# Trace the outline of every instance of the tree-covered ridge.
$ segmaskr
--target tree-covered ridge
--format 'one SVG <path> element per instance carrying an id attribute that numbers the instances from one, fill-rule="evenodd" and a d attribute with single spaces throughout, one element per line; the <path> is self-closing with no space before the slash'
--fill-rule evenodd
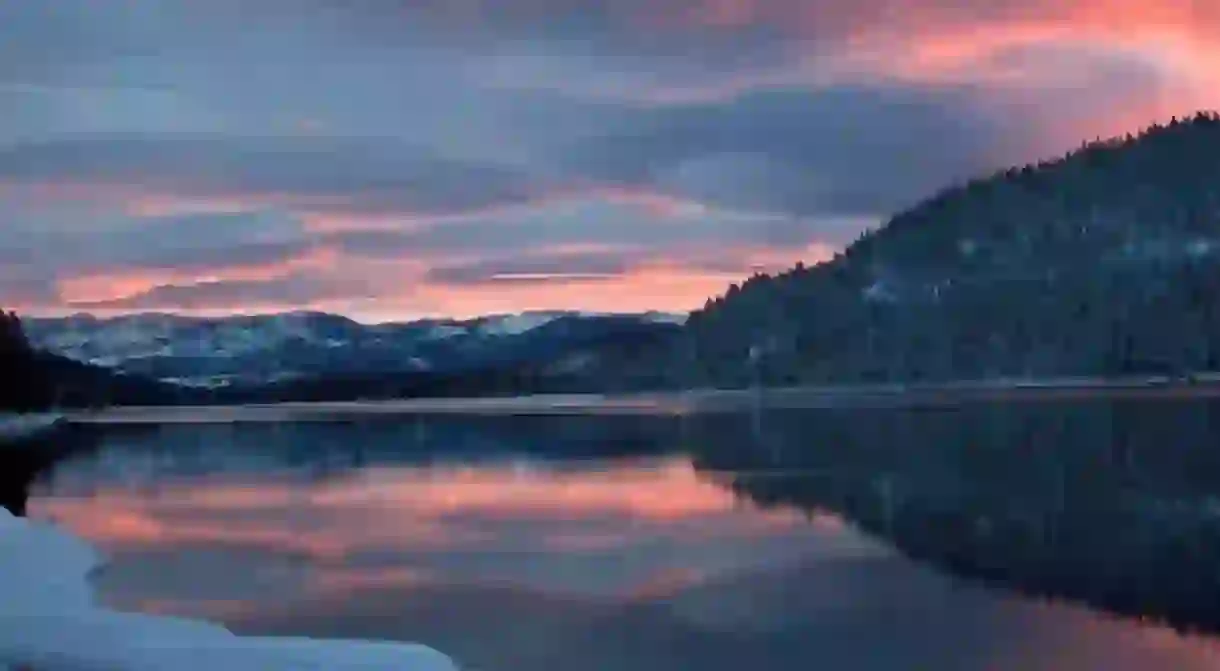
<path id="1" fill-rule="evenodd" d="M 118 374 L 106 369 L 79 362 L 38 350 L 32 346 L 27 338 L 20 318 L 14 313 L 0 309 L 0 412 L 29 412 L 60 408 L 94 407 L 113 404 L 122 405 L 150 405 L 203 400 L 175 386 L 133 376 Z"/>
<path id="2" fill-rule="evenodd" d="M 1220 114 L 1202 112 L 1190 118 L 1152 126 L 1138 135 L 1089 143 L 1059 159 L 1004 171 L 944 190 L 865 235 L 829 262 L 812 267 L 799 266 L 777 276 L 757 275 L 692 314 L 686 340 L 671 356 L 684 378 L 703 383 L 739 385 L 751 378 L 750 349 L 763 352 L 761 372 L 769 382 L 942 379 L 1007 375 L 1105 374 L 1220 369 L 1220 257 Z"/>
<path id="3" fill-rule="evenodd" d="M 19 317 L 14 313 L 0 309 L 0 411 L 25 411 L 37 409 L 45 396 L 45 375 L 39 364 L 35 353 L 26 337 Z"/>

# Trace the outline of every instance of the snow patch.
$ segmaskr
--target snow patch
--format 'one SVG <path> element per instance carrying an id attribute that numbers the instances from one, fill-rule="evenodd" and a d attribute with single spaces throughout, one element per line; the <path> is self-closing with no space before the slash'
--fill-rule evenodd
<path id="1" fill-rule="evenodd" d="M 526 313 L 511 315 L 502 315 L 487 318 L 480 328 L 483 333 L 489 335 L 519 335 L 544 325 L 560 317 L 563 313 L 551 313 L 541 312 L 539 313 Z"/>
<path id="2" fill-rule="evenodd" d="M 1212 240 L 1206 239 L 1197 239 L 1190 242 L 1186 247 L 1187 255 L 1193 258 L 1197 258 L 1207 256 L 1214 252 L 1215 244 Z"/>
<path id="3" fill-rule="evenodd" d="M 441 653 L 421 645 L 358 641 L 324 641 L 300 638 L 238 637 L 219 625 L 187 619 L 114 612 L 97 607 L 87 576 L 101 565 L 101 557 L 92 546 L 52 526 L 15 517 L 0 508 L 0 669 L 32 668 L 41 671 L 185 671 L 221 669 L 225 671 L 313 671 L 325 669 L 364 671 L 457 671 L 455 663 Z"/>
<path id="4" fill-rule="evenodd" d="M 862 290 L 862 295 L 865 301 L 872 302 L 882 302 L 891 303 L 897 301 L 897 296 L 885 282 L 878 280 Z"/>
<path id="5" fill-rule="evenodd" d="M 462 325 L 446 324 L 439 324 L 432 327 L 429 331 L 427 337 L 436 340 L 441 340 L 453 337 L 467 334 L 469 331 L 467 327 Z"/>
<path id="6" fill-rule="evenodd" d="M 428 342 L 430 365 L 414 367 L 443 369 L 451 356 L 464 359 L 469 350 L 492 351 L 507 339 L 519 336 L 560 318 L 636 318 L 643 324 L 684 323 L 687 315 L 652 312 L 641 314 L 563 311 L 536 311 L 519 314 L 504 314 L 465 320 L 428 320 L 367 326 L 337 316 L 318 313 L 294 313 L 212 319 L 173 317 L 157 314 L 135 315 L 106 319 L 30 318 L 26 328 L 35 345 L 65 356 L 102 367 L 196 387 L 214 387 L 234 379 L 259 384 L 270 382 L 277 373 L 290 373 L 306 364 L 324 360 L 337 372 L 360 369 L 370 361 L 390 360 L 402 361 L 418 354 L 419 344 Z"/>
<path id="7" fill-rule="evenodd" d="M 643 316 L 643 320 L 650 323 L 664 323 L 682 325 L 687 322 L 689 315 L 682 313 L 647 312 Z"/>

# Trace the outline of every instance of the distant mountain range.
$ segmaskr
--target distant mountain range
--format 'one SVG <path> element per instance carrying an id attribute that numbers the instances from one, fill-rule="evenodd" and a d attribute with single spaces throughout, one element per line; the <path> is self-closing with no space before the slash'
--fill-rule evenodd
<path id="1" fill-rule="evenodd" d="M 59 356 L 50 362 L 89 402 L 152 397 L 167 402 L 228 402 L 472 396 L 556 392 L 610 393 L 635 390 L 867 382 L 1167 374 L 1220 371 L 1220 134 L 1220 114 L 1203 113 L 1130 136 L 1091 143 L 1060 158 L 1000 172 L 943 190 L 868 232 L 827 262 L 774 275 L 756 274 L 684 318 L 665 314 L 617 315 L 553 312 L 373 325 L 319 312 L 204 320 L 156 313 L 101 320 L 90 316 L 25 320 L 30 344 Z M 56 377 L 54 396 L 62 397 L 65 385 Z"/>
<path id="2" fill-rule="evenodd" d="M 271 315 L 201 318 L 155 313 L 106 318 L 83 315 L 60 318 L 26 318 L 23 322 L 25 333 L 34 346 L 76 361 L 123 373 L 199 389 L 248 388 L 283 385 L 309 380 L 362 377 L 387 377 L 411 374 L 448 377 L 479 371 L 536 367 L 558 373 L 595 368 L 599 349 L 642 337 L 648 339 L 678 332 L 685 315 L 658 313 L 614 315 L 573 312 L 533 312 L 482 317 L 468 320 L 427 320 L 369 325 L 336 315 L 311 311 Z"/>

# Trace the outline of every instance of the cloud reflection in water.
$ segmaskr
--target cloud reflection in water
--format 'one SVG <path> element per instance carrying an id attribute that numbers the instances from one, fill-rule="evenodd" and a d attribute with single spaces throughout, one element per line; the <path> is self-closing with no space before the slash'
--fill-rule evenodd
<path id="1" fill-rule="evenodd" d="M 122 604 L 137 605 L 154 598 L 166 610 L 165 590 L 190 596 L 204 590 L 230 607 L 246 595 L 255 604 L 350 590 L 457 582 L 509 584 L 547 591 L 605 597 L 656 596 L 721 576 L 814 555 L 835 556 L 883 552 L 870 541 L 837 532 L 833 524 L 808 525 L 805 514 L 794 510 L 759 510 L 697 473 L 687 460 L 591 462 L 581 469 L 510 465 L 369 468 L 331 479 L 258 475 L 230 475 L 175 479 L 149 487 L 106 486 L 82 497 L 65 490 L 35 501 L 33 515 L 51 517 L 98 544 L 117 559 L 101 578 L 103 589 Z M 152 583 L 157 596 L 139 594 Z M 189 597 L 177 603 L 190 611 Z"/>
<path id="2" fill-rule="evenodd" d="M 34 490 L 30 515 L 53 518 L 99 545 L 114 561 L 98 578 L 101 594 L 116 607 L 215 618 L 244 633 L 413 639 L 446 650 L 471 669 L 589 668 L 649 670 L 762 668 L 786 671 L 808 668 L 811 654 L 835 668 L 884 669 L 1072 669 L 1214 669 L 1217 657 L 1211 644 L 1097 617 L 1078 609 L 1026 602 L 960 584 L 925 567 L 913 566 L 832 516 L 782 508 L 766 511 L 735 497 L 716 475 L 698 472 L 686 457 L 553 461 L 537 459 L 451 464 L 375 464 L 328 473 L 274 466 L 143 472 L 99 461 L 70 464 Z M 223 449 L 224 463 L 272 453 L 244 448 Z M 119 461 L 146 457 L 126 455 L 118 441 L 102 452 Z M 178 446 L 173 456 L 193 465 L 188 447 Z"/>

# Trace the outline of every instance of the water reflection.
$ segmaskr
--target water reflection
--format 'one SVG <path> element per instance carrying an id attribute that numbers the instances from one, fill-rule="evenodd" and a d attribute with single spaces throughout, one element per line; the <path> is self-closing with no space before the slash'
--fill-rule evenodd
<path id="1" fill-rule="evenodd" d="M 751 417 L 705 417 L 681 423 L 646 418 L 446 421 L 198 430 L 185 428 L 108 435 L 100 451 L 61 462 L 32 490 L 31 515 L 53 518 L 100 544 L 114 559 L 98 580 L 105 598 L 118 607 L 218 618 L 245 632 L 402 638 L 433 644 L 473 669 L 808 669 L 813 661 L 837 669 L 1206 669 L 1218 664 L 1210 643 L 1157 628 L 1102 618 L 1078 608 L 1017 599 L 957 581 L 942 571 L 912 563 L 855 527 L 860 525 L 913 554 L 911 547 L 940 548 L 921 555 L 937 568 L 976 576 L 982 545 L 964 543 L 958 519 L 980 520 L 968 505 L 986 505 L 994 536 L 1008 537 L 1016 529 L 993 510 L 1029 510 L 1062 483 L 1089 484 L 1091 497 L 1067 496 L 1055 512 L 1111 510 L 1111 483 L 1131 483 L 1107 469 L 1139 474 L 1145 491 L 1169 492 L 1205 483 L 1210 456 L 1186 447 L 1175 453 L 1190 466 L 1154 457 L 1133 426 L 1159 426 L 1128 408 L 1105 429 L 1095 409 L 1036 409 L 831 411 L 768 414 L 757 424 Z M 1164 418 L 1184 430 L 1188 418 L 1173 413 Z M 1060 538 L 1079 533 L 1073 525 L 1059 525 Z M 1005 550 L 1048 546 L 1006 543 Z"/>
<path id="2" fill-rule="evenodd" d="M 766 566 L 808 552 L 836 555 L 880 551 L 876 544 L 804 522 L 806 515 L 794 509 L 762 510 L 697 473 L 687 457 L 664 455 L 656 434 L 624 451 L 635 456 L 556 460 L 540 449 L 522 449 L 536 438 L 527 421 L 501 432 L 502 423 L 485 424 L 431 422 L 431 436 L 451 436 L 453 445 L 484 445 L 502 436 L 498 449 L 458 450 L 431 449 L 402 437 L 415 429 L 392 425 L 356 428 L 299 426 L 232 432 L 211 429 L 213 442 L 200 441 L 200 432 L 185 428 L 113 436 L 99 455 L 63 462 L 44 480 L 31 512 L 60 522 L 96 542 L 116 559 L 100 579 L 115 606 L 193 614 L 256 613 L 268 605 L 356 590 L 459 583 L 495 584 L 570 597 L 627 599 L 656 598 L 728 573 Z M 551 445 L 576 453 L 597 454 L 615 451 L 618 440 L 642 428 L 614 424 L 569 424 Z M 351 465 L 357 450 L 364 465 Z"/>
<path id="3" fill-rule="evenodd" d="M 321 481 L 305 478 L 238 475 L 172 480 L 150 487 L 113 487 L 78 497 L 63 489 L 36 502 L 34 514 L 55 519 L 99 543 L 122 560 L 104 578 L 120 592 L 126 566 L 135 581 L 145 581 L 146 564 L 163 566 L 168 555 L 200 562 L 177 572 L 188 595 L 200 589 L 227 602 L 249 592 L 251 585 L 233 583 L 231 576 L 271 576 L 277 598 L 358 585 L 382 587 L 423 581 L 478 580 L 521 584 L 536 588 L 596 595 L 655 594 L 662 584 L 676 585 L 680 575 L 691 581 L 766 562 L 792 550 L 793 537 L 812 551 L 858 551 L 867 544 L 844 542 L 816 527 L 803 527 L 803 515 L 792 510 L 764 511 L 736 499 L 731 492 L 699 477 L 688 460 L 668 460 L 612 463 L 588 462 L 583 470 L 552 470 L 546 464 L 413 467 L 377 467 Z M 782 537 L 784 548 L 768 549 L 773 537 Z"/>
<path id="4" fill-rule="evenodd" d="M 846 409 L 819 414 L 816 423 L 801 415 L 774 413 L 764 449 L 728 449 L 722 437 L 753 431 L 731 416 L 716 419 L 703 428 L 719 439 L 706 441 L 699 457 L 703 467 L 739 471 L 731 486 L 756 501 L 831 508 L 892 542 L 908 554 L 952 572 L 1046 595 L 1074 598 L 1122 614 L 1165 619 L 1177 627 L 1220 631 L 1220 504 L 1213 493 L 1220 480 L 1220 406 L 1211 398 L 1148 401 L 1094 399 L 1054 404 L 1018 404 L 877 411 Z"/>
<path id="5" fill-rule="evenodd" d="M 0 444 L 0 507 L 14 515 L 25 516 L 31 488 L 36 478 L 70 455 L 85 453 L 98 448 L 100 438 L 95 432 L 67 427 L 61 427 L 44 436 Z"/>

